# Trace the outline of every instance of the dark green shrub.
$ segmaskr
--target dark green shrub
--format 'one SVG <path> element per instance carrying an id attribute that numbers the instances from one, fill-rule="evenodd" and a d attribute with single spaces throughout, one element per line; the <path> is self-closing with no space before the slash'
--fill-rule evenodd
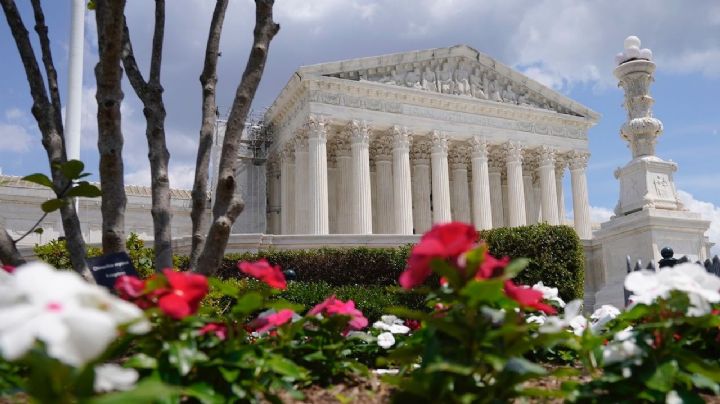
<path id="1" fill-rule="evenodd" d="M 499 228 L 481 232 L 481 238 L 485 240 L 491 253 L 496 256 L 524 257 L 530 259 L 530 265 L 516 277 L 517 282 L 529 285 L 542 281 L 546 286 L 558 287 L 559 295 L 566 301 L 582 297 L 584 289 L 584 254 L 581 242 L 574 229 L 568 226 L 552 226 L 543 224 L 513 228 Z"/>

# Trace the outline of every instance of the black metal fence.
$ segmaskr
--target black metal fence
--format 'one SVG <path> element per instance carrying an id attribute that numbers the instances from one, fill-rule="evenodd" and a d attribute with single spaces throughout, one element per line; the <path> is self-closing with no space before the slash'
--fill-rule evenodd
<path id="1" fill-rule="evenodd" d="M 658 261 L 657 266 L 658 268 L 673 267 L 679 264 L 690 262 L 690 259 L 686 256 L 679 258 L 674 258 L 674 253 L 673 249 L 669 247 L 666 247 L 661 250 L 662 259 Z M 628 274 L 635 271 L 646 270 L 656 271 L 656 264 L 651 261 L 643 268 L 643 264 L 641 260 L 636 260 L 634 267 L 630 256 L 626 256 L 626 269 Z M 698 265 L 704 266 L 707 272 L 720 277 L 720 258 L 716 255 L 711 259 L 706 259 L 704 262 L 696 261 Z M 624 296 L 625 304 L 627 307 L 629 301 L 630 293 L 627 289 L 624 289 Z"/>

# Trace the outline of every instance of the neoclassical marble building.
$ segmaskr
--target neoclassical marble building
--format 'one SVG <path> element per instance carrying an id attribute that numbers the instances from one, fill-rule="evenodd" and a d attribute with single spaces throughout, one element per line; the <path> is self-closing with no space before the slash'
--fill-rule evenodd
<path id="1" fill-rule="evenodd" d="M 416 234 L 425 232 L 436 222 L 456 220 L 474 223 L 478 229 L 531 224 L 544 221 L 554 225 L 565 221 L 563 178 L 568 168 L 571 176 L 574 226 L 582 239 L 592 238 L 585 169 L 589 160 L 587 130 L 599 120 L 599 114 L 469 47 L 465 45 L 326 63 L 298 68 L 264 117 L 275 133 L 267 168 L 268 234 Z"/>

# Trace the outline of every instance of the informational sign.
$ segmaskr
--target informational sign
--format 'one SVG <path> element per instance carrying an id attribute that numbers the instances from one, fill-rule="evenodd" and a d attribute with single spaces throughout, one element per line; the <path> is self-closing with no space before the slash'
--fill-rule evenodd
<path id="1" fill-rule="evenodd" d="M 119 252 L 86 259 L 88 266 L 92 274 L 98 285 L 101 285 L 111 290 L 114 290 L 114 286 L 117 278 L 123 275 L 128 275 L 138 277 L 137 271 L 134 267 L 130 258 L 126 252 Z"/>

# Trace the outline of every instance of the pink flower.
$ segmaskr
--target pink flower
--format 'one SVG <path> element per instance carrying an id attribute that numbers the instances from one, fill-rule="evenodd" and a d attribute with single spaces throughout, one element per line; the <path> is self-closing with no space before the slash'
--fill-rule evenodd
<path id="1" fill-rule="evenodd" d="M 307 314 L 310 315 L 325 314 L 329 316 L 336 315 L 342 315 L 350 317 L 350 320 L 346 332 L 350 330 L 359 330 L 367 327 L 368 321 L 360 310 L 356 309 L 354 301 L 350 300 L 344 302 L 338 299 L 333 295 L 311 309 Z"/>
<path id="2" fill-rule="evenodd" d="M 515 300 L 523 307 L 527 307 L 534 308 L 548 314 L 556 314 L 557 310 L 553 307 L 542 302 L 543 300 L 543 296 L 542 292 L 528 287 L 524 285 L 516 285 L 510 280 L 505 281 L 505 292 L 507 296 Z"/>
<path id="3" fill-rule="evenodd" d="M 221 340 L 225 340 L 227 336 L 227 328 L 225 324 L 221 323 L 208 323 L 199 330 L 198 332 L 200 336 L 210 333 L 214 334 L 217 338 Z"/>
<path id="4" fill-rule="evenodd" d="M 457 265 L 457 258 L 462 254 L 475 246 L 477 239 L 477 233 L 473 226 L 465 223 L 457 222 L 435 225 L 431 230 L 424 234 L 419 243 L 413 247 L 408 262 L 406 270 L 400 275 L 399 282 L 404 289 L 411 289 L 423 283 L 431 273 L 430 262 L 434 259 L 450 260 L 453 265 Z"/>
<path id="5" fill-rule="evenodd" d="M 131 300 L 136 299 L 143 295 L 146 285 L 144 281 L 134 276 L 124 275 L 117 278 L 114 286 L 120 297 L 126 300 Z"/>
<path id="6" fill-rule="evenodd" d="M 259 333 L 263 333 L 280 326 L 290 321 L 296 313 L 289 309 L 281 309 L 279 312 L 260 316 L 248 324 L 249 328 Z"/>
<path id="7" fill-rule="evenodd" d="M 175 272 L 171 269 L 162 270 L 168 281 L 170 288 L 158 300 L 158 306 L 164 313 L 173 318 L 178 319 L 182 319 L 196 312 L 200 302 L 208 292 L 209 288 L 207 278 L 201 275 L 188 272 Z"/>
<path id="8" fill-rule="evenodd" d="M 510 262 L 510 258 L 506 256 L 500 259 L 498 259 L 486 252 L 482 263 L 476 274 L 475 278 L 479 280 L 493 278 L 501 275 L 504 269 Z"/>
<path id="9" fill-rule="evenodd" d="M 11 274 L 13 273 L 16 267 L 15 266 L 7 265 L 3 265 L 1 266 L 4 271 Z"/>
<path id="10" fill-rule="evenodd" d="M 286 289 L 287 285 L 285 277 L 278 265 L 271 266 L 267 260 L 263 258 L 255 262 L 239 262 L 237 265 L 240 270 L 244 273 L 260 280 L 272 287 L 278 289 Z"/>

